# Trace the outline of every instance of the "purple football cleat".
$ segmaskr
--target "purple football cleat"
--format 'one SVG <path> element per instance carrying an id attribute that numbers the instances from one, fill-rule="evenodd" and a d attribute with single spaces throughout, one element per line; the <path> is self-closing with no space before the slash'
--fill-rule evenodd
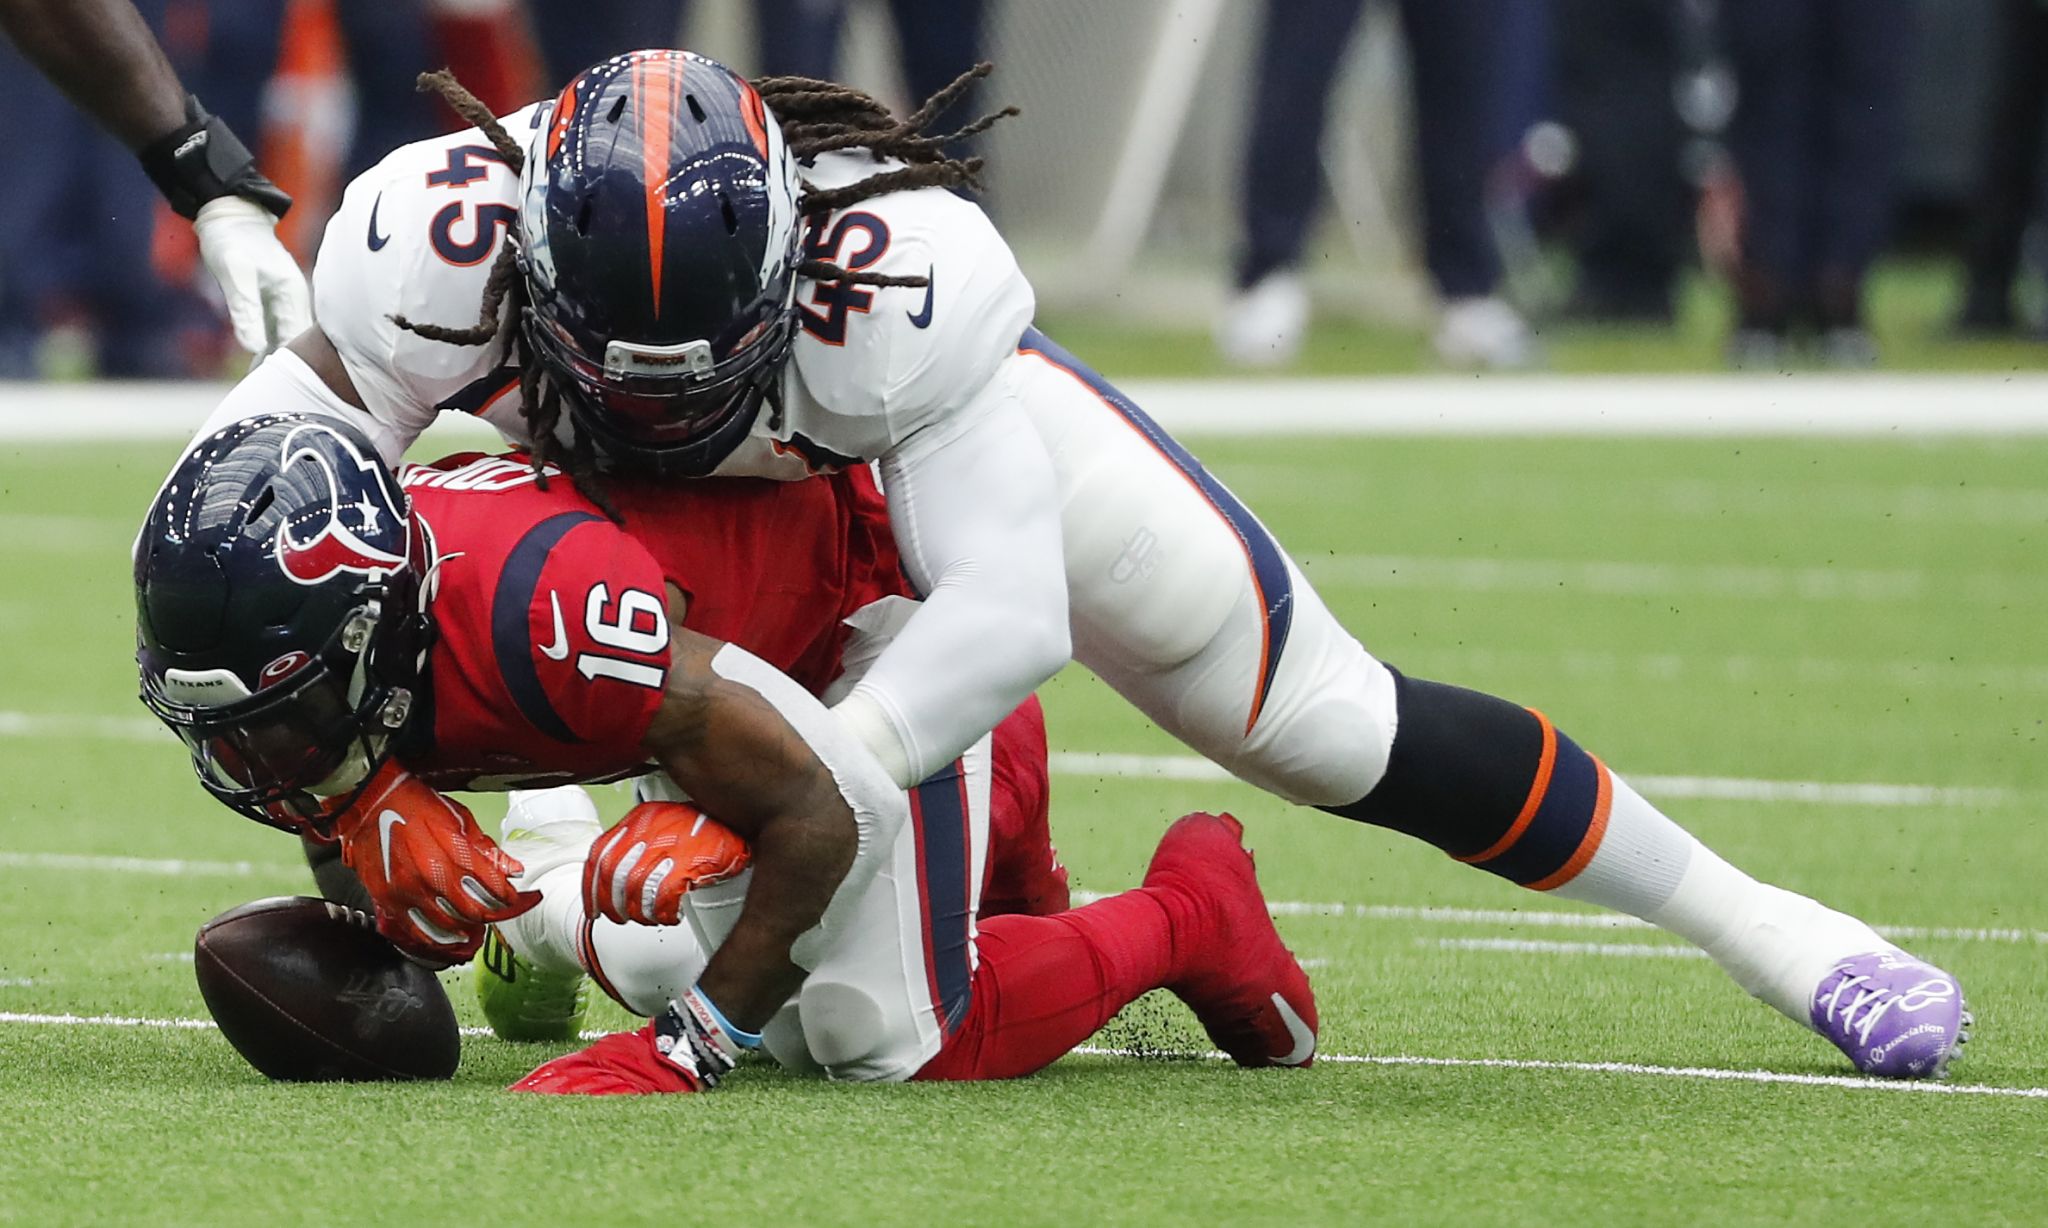
<path id="1" fill-rule="evenodd" d="M 1972 1019 L 1954 977 L 1897 949 L 1860 955 L 1837 963 L 1823 978 L 1815 992 L 1810 1011 L 1811 1026 L 1847 1054 L 1860 1072 L 1895 1078 L 1936 1079 L 1944 1077 L 1948 1064 L 1968 1037 Z"/>

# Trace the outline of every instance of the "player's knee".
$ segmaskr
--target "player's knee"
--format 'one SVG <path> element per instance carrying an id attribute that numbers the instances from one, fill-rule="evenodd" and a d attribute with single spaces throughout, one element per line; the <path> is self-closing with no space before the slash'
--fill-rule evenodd
<path id="1" fill-rule="evenodd" d="M 803 1035 L 810 1055 L 836 1078 L 859 1079 L 885 1056 L 897 1038 L 879 1004 L 866 991 L 845 982 L 811 980 L 806 984 L 797 1001 Z"/>
<path id="2" fill-rule="evenodd" d="M 1053 619 L 1040 619 L 1021 625 L 1012 648 L 1023 662 L 1028 662 L 1028 669 L 1021 667 L 1017 672 L 1047 679 L 1067 665 L 1072 656 L 1071 629 L 1065 617 Z"/>
<path id="3" fill-rule="evenodd" d="M 1239 754 L 1223 761 L 1237 776 L 1299 804 L 1329 807 L 1356 800 L 1373 790 L 1387 770 L 1397 725 L 1396 675 L 1346 634 L 1340 641 L 1334 639 L 1312 660 L 1284 669 Z"/>
<path id="4" fill-rule="evenodd" d="M 793 1073 L 823 1077 L 827 1072 L 811 1053 L 803 1029 L 801 1014 L 798 1004 L 793 1001 L 777 1012 L 762 1029 L 762 1048 L 783 1068 Z"/>

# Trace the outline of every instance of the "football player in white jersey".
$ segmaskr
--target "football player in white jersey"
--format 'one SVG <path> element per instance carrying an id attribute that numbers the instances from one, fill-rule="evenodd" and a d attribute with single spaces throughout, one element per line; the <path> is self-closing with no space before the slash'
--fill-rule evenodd
<path id="1" fill-rule="evenodd" d="M 1479 693 L 1403 675 L 1376 660 L 1341 626 L 1253 513 L 1128 399 L 1032 327 L 1033 292 L 986 215 L 953 190 L 973 186 L 978 163 L 951 159 L 922 126 L 950 100 L 944 93 L 906 120 L 850 88 L 792 77 L 749 84 L 714 62 L 681 52 L 644 50 L 593 66 L 553 100 L 498 120 L 445 75 L 433 82 L 475 129 L 400 149 L 351 185 L 327 232 L 314 275 L 316 329 L 250 377 L 223 415 L 293 404 L 357 417 L 391 460 L 443 409 L 478 414 L 601 492 L 601 470 L 788 478 L 867 461 L 878 467 L 908 575 L 925 597 L 837 713 L 904 786 L 952 760 L 1070 657 L 1082 661 L 1162 726 L 1231 772 L 1286 799 L 1407 833 L 1520 885 L 1628 912 L 1700 945 L 1748 991 L 1837 1044 L 1862 1070 L 1914 1078 L 1940 1074 L 1966 1034 L 1968 1016 L 1953 977 L 1900 951 L 1859 920 L 1751 878 L 1702 846 L 1536 711 Z"/>

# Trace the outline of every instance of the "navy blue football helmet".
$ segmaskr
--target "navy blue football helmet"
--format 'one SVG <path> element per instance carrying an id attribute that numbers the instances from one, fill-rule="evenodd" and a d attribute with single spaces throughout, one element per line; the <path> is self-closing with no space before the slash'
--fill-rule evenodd
<path id="1" fill-rule="evenodd" d="M 279 413 L 235 422 L 197 445 L 179 464 L 154 502 L 136 546 L 134 566 L 138 613 L 138 655 L 144 704 L 186 742 L 201 783 L 218 799 L 249 817 L 290 830 L 304 830 L 353 797 L 390 755 L 395 737 L 407 726 L 431 634 L 420 594 L 432 547 L 397 481 L 362 434 L 337 418 Z"/>
<path id="2" fill-rule="evenodd" d="M 777 124 L 750 83 L 713 60 L 682 51 L 646 49 L 611 58 L 577 75 L 559 95 L 547 123 L 537 130 L 524 167 L 519 231 L 528 302 L 522 323 L 525 346 L 564 397 L 572 422 L 609 466 L 671 476 L 699 476 L 712 470 L 745 436 L 779 375 L 795 334 L 796 265 L 799 257 L 798 175 Z"/>

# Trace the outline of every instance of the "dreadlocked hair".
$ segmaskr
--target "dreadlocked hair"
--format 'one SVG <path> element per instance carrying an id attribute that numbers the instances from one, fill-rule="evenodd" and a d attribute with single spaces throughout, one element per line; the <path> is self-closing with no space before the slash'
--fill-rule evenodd
<path id="1" fill-rule="evenodd" d="M 984 61 L 965 71 L 902 120 L 873 96 L 847 85 L 799 76 L 766 77 L 752 83 L 778 124 L 791 155 L 801 161 L 834 151 L 866 149 L 877 162 L 891 158 L 905 165 L 836 189 L 806 189 L 797 200 L 800 214 L 814 219 L 880 195 L 924 186 L 981 190 L 984 158 L 948 156 L 944 147 L 983 132 L 1020 110 L 1008 105 L 944 134 L 926 133 L 933 121 L 994 70 Z M 518 322 L 526 307 L 525 281 L 518 268 L 516 236 L 508 236 L 490 269 L 475 325 L 454 327 L 391 317 L 398 327 L 427 339 L 462 346 L 488 346 L 505 334 L 505 359 L 518 364 L 523 416 L 532 440 L 532 464 L 539 486 L 546 490 L 548 462 L 556 460 L 581 493 L 616 523 L 624 520 L 602 489 L 593 446 L 584 432 L 575 432 L 564 452 L 557 437 L 562 411 L 562 393 L 529 350 Z M 417 77 L 419 92 L 437 94 L 452 110 L 483 133 L 514 174 L 523 172 L 526 152 L 485 105 L 444 68 Z M 849 270 L 827 260 L 808 258 L 795 266 L 799 278 L 882 287 L 923 287 L 930 283 L 926 276 L 898 276 Z M 771 388 L 769 398 L 779 410 L 779 399 Z"/>
<path id="2" fill-rule="evenodd" d="M 924 131 L 978 81 L 989 76 L 994 65 L 984 61 L 965 71 L 928 99 L 908 117 L 899 120 L 886 105 L 854 87 L 801 76 L 765 77 L 753 84 L 777 120 L 790 153 L 801 161 L 836 150 L 866 149 L 877 162 L 892 158 L 906 165 L 835 189 L 806 189 L 799 198 L 798 210 L 806 216 L 823 215 L 890 192 L 933 186 L 981 190 L 984 158 L 948 156 L 944 147 L 986 131 L 1002 119 L 1020 114 L 1015 105 L 1001 108 L 948 133 L 930 134 Z M 816 280 L 878 286 L 923 287 L 930 279 L 922 276 L 901 277 L 852 271 L 821 259 L 807 259 L 797 266 L 798 275 Z"/>
<path id="3" fill-rule="evenodd" d="M 599 480 L 594 446 L 583 432 L 574 433 L 565 451 L 559 447 L 558 433 L 562 411 L 561 391 L 529 352 L 518 322 L 526 304 L 524 279 L 518 267 L 516 243 L 503 242 L 488 276 L 476 325 L 461 329 L 392 316 L 395 325 L 427 339 L 465 346 L 487 346 L 506 333 L 504 360 L 517 362 L 523 414 L 531 441 L 531 463 L 538 487 L 547 490 L 549 462 L 557 462 L 581 494 L 616 524 L 624 520 Z M 523 172 L 526 152 L 485 104 L 464 87 L 448 69 L 419 74 L 417 89 L 437 94 L 460 117 L 481 131 L 514 174 Z"/>

